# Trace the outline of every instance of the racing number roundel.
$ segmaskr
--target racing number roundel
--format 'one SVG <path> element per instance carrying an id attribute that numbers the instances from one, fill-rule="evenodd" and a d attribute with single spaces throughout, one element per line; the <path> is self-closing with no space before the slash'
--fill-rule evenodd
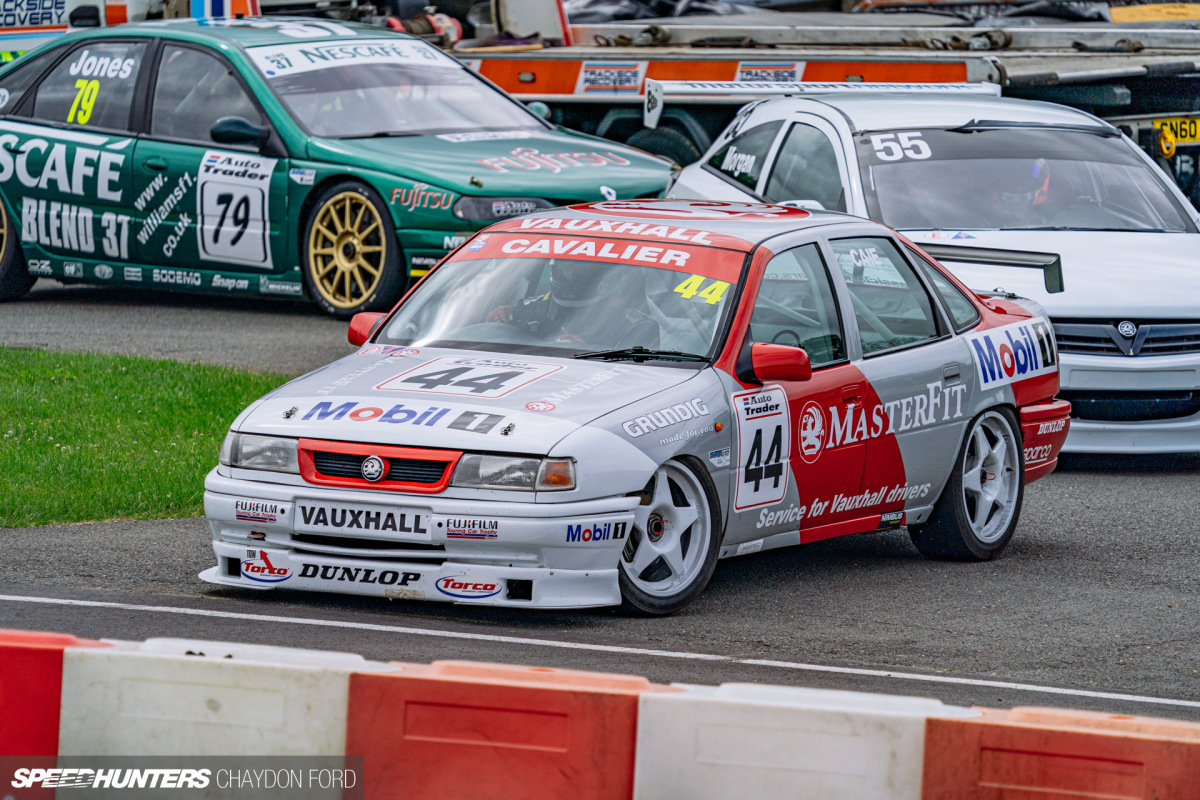
<path id="1" fill-rule="evenodd" d="M 809 401 L 802 410 L 798 428 L 798 445 L 800 458 L 806 463 L 814 463 L 820 456 L 827 438 L 828 427 L 824 410 L 814 401 Z"/>
<path id="2" fill-rule="evenodd" d="M 787 490 L 790 450 L 792 438 L 788 400 L 782 387 L 775 386 L 734 394 L 732 398 L 733 411 L 738 424 L 738 476 L 735 495 L 735 511 L 783 501 Z"/>

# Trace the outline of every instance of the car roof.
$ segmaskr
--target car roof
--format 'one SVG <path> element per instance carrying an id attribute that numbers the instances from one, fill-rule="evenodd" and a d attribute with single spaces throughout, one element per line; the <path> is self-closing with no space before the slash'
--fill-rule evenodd
<path id="1" fill-rule="evenodd" d="M 1030 122 L 1078 126 L 1083 125 L 1108 126 L 1096 117 L 1079 110 L 1051 103 L 999 97 L 948 95 L 909 95 L 897 94 L 837 94 L 821 95 L 808 98 L 832 107 L 844 114 L 853 129 L 859 131 L 886 130 L 904 127 L 925 127 L 930 128 L 953 127 L 977 120 L 1012 122 Z M 802 102 L 798 97 L 771 101 L 774 110 L 783 113 L 792 112 L 786 105 L 797 106 Z"/>
<path id="2" fill-rule="evenodd" d="M 350 22 L 341 22 L 302 17 L 271 17 L 238 19 L 203 19 L 185 18 L 136 22 L 97 29 L 84 35 L 101 38 L 135 35 L 145 35 L 199 41 L 221 42 L 245 48 L 264 45 L 289 44 L 307 44 L 364 38 L 396 38 L 411 39 L 415 37 L 380 27 Z M 297 37 L 280 32 L 290 23 L 295 25 L 318 26 L 325 29 L 327 35 L 316 37 Z"/>
<path id="3" fill-rule="evenodd" d="M 875 225 L 884 231 L 884 227 L 870 221 L 838 212 L 806 210 L 767 204 L 667 199 L 638 199 L 608 201 L 551 209 L 497 223 L 486 230 L 500 232 L 526 232 L 534 234 L 575 233 L 589 235 L 607 231 L 638 239 L 639 230 L 625 224 L 642 225 L 641 230 L 662 226 L 698 230 L 720 235 L 711 245 L 749 252 L 768 239 L 790 232 L 847 223 Z M 565 220 L 561 225 L 542 222 L 549 219 Z"/>

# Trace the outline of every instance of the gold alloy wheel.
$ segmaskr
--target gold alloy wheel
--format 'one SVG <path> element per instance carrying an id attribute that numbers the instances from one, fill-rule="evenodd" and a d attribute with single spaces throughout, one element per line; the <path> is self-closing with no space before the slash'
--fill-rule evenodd
<path id="1" fill-rule="evenodd" d="M 372 296 L 382 277 L 387 253 L 384 225 L 373 204 L 362 194 L 356 191 L 344 191 L 327 200 L 318 211 L 310 232 L 308 246 L 309 274 L 313 286 L 328 303 L 340 309 L 354 308 Z"/>

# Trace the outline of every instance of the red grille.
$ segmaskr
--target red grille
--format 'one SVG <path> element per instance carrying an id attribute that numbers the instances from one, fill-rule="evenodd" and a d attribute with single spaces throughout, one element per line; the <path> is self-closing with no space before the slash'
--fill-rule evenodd
<path id="1" fill-rule="evenodd" d="M 457 451 L 299 439 L 299 462 L 301 474 L 305 481 L 317 485 L 426 494 L 440 493 L 447 488 L 450 478 L 462 452 Z M 371 455 L 378 456 L 388 466 L 385 475 L 378 481 L 369 481 L 346 468 L 351 459 L 357 459 L 358 464 Z"/>

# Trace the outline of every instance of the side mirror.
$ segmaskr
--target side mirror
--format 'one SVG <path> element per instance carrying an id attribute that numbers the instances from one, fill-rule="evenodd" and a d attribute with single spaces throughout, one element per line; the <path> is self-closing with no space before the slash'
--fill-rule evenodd
<path id="1" fill-rule="evenodd" d="M 807 353 L 803 349 L 780 344 L 752 343 L 751 348 L 751 358 L 754 375 L 760 382 L 779 381 L 806 381 L 811 379 L 812 373 L 811 363 Z"/>
<path id="2" fill-rule="evenodd" d="M 95 5 L 80 5 L 71 10 L 68 19 L 69 26 L 73 28 L 92 28 L 101 27 L 101 18 L 100 9 Z"/>
<path id="3" fill-rule="evenodd" d="M 380 312 L 361 312 L 353 316 L 350 323 L 347 336 L 349 343 L 355 346 L 360 346 L 367 342 L 381 321 L 386 317 L 386 313 Z"/>
<path id="4" fill-rule="evenodd" d="M 827 210 L 821 202 L 814 199 L 795 199 L 791 200 L 780 201 L 777 205 L 807 210 L 816 210 L 820 211 Z"/>
<path id="5" fill-rule="evenodd" d="M 253 145 L 260 146 L 266 142 L 270 134 L 269 128 L 257 125 L 242 117 L 230 116 L 218 119 L 214 124 L 210 133 L 212 140 L 218 143 L 232 145 Z"/>
<path id="6" fill-rule="evenodd" d="M 547 104 L 541 101 L 533 101 L 528 104 L 527 107 L 530 112 L 542 119 L 548 121 L 551 115 L 551 109 Z"/>

